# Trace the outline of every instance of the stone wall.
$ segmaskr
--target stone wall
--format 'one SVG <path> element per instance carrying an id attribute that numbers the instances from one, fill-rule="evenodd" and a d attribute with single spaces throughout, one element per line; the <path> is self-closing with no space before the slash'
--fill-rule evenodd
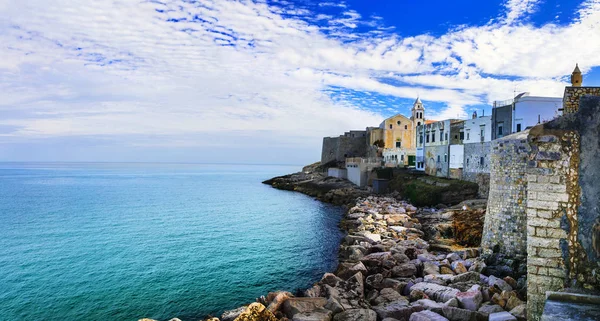
<path id="1" fill-rule="evenodd" d="M 529 140 L 532 150 L 527 177 L 528 181 L 527 223 L 528 227 L 528 320 L 539 320 L 544 307 L 546 291 L 559 291 L 569 287 L 584 290 L 600 291 L 600 191 L 600 176 L 600 97 L 583 97 L 576 113 L 570 113 L 554 121 L 534 127 L 530 133 Z"/>
<path id="2" fill-rule="evenodd" d="M 491 151 L 491 142 L 487 142 L 483 143 L 472 143 L 464 145 L 464 155 L 463 180 L 470 181 L 479 184 L 479 196 L 483 198 L 487 198 L 489 194 L 490 182 L 490 173 Z M 482 165 L 481 158 L 483 158 L 483 163 Z"/>
<path id="3" fill-rule="evenodd" d="M 354 157 L 368 157 L 370 148 L 367 143 L 367 137 L 359 136 L 360 137 L 343 136 L 338 137 L 324 137 L 323 140 L 321 160 L 321 164 L 327 164 L 333 161 L 342 162 L 347 158 Z"/>
<path id="4" fill-rule="evenodd" d="M 442 145 L 440 146 L 426 146 L 424 151 L 425 163 L 425 171 L 428 175 L 442 177 L 448 177 L 449 173 L 449 145 Z"/>
<path id="5" fill-rule="evenodd" d="M 483 250 L 505 253 L 511 255 L 521 255 L 526 254 L 527 248 L 527 216 L 526 212 L 527 196 L 527 182 L 526 178 L 528 157 L 531 150 L 527 142 L 528 130 L 493 141 L 491 145 L 492 151 L 490 170 L 490 186 L 488 203 L 483 232 L 482 243 Z"/>
<path id="6" fill-rule="evenodd" d="M 563 101 L 563 114 L 567 114 L 574 113 L 578 110 L 581 97 L 585 95 L 600 96 L 600 87 L 566 87 L 564 92 Z"/>

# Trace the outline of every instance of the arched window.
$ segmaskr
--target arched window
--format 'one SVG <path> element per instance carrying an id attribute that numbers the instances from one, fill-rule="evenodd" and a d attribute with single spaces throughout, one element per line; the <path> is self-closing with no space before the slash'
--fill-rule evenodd
<path id="1" fill-rule="evenodd" d="M 405 124 L 405 130 L 409 129 L 408 128 L 407 124 L 406 126 Z"/>
<path id="2" fill-rule="evenodd" d="M 389 129 L 392 129 L 393 125 L 391 123 L 389 126 Z"/>

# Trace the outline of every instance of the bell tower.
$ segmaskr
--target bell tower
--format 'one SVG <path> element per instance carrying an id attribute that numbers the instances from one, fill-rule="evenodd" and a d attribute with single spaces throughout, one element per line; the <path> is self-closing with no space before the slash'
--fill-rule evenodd
<path id="1" fill-rule="evenodd" d="M 571 75 L 571 83 L 573 87 L 581 87 L 582 85 L 582 74 L 578 66 L 578 64 L 576 64 L 576 66 L 574 70 Z"/>
<path id="2" fill-rule="evenodd" d="M 415 128 L 420 125 L 424 124 L 424 109 L 423 104 L 420 99 L 419 96 L 414 103 L 413 106 L 412 111 L 412 115 L 411 119 L 413 122 L 413 127 L 416 127 Z"/>

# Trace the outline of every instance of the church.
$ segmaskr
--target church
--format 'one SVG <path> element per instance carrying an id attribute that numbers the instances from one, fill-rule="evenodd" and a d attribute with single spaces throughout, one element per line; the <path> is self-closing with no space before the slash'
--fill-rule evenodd
<path id="1" fill-rule="evenodd" d="M 416 152 L 416 128 L 424 123 L 424 108 L 420 98 L 417 98 L 412 107 L 412 116 L 408 118 L 400 113 L 386 119 L 380 124 L 379 128 L 383 133 L 382 142 L 383 152 L 383 156 L 386 166 L 415 166 Z"/>

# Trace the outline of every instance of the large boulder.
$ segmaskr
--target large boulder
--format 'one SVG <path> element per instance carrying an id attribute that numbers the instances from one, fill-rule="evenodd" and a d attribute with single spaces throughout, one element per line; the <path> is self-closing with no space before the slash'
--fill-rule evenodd
<path id="1" fill-rule="evenodd" d="M 308 312 L 298 313 L 293 316 L 292 321 L 331 321 L 332 316 L 332 312 L 328 310 L 324 309 L 319 309 L 312 311 Z"/>
<path id="2" fill-rule="evenodd" d="M 400 320 L 408 320 L 411 314 L 415 312 L 419 312 L 425 309 L 421 306 L 408 306 L 408 301 L 404 300 L 400 300 L 389 303 L 376 306 L 372 308 L 377 314 L 379 319 L 392 318 Z"/>
<path id="3" fill-rule="evenodd" d="M 462 308 L 473 311 L 478 311 L 479 307 L 480 307 L 483 300 L 483 297 L 480 291 L 470 291 L 466 292 L 461 292 L 456 295 L 456 297 L 459 302 L 459 306 Z"/>
<path id="4" fill-rule="evenodd" d="M 432 311 L 442 315 L 451 321 L 487 321 L 487 316 L 478 312 L 454 307 L 448 307 L 450 306 L 439 309 L 432 309 Z"/>
<path id="5" fill-rule="evenodd" d="M 279 310 L 279 309 L 284 302 L 288 299 L 293 296 L 291 293 L 287 292 L 271 292 L 273 293 L 269 293 L 267 297 L 267 301 L 270 302 L 267 308 L 270 311 L 274 313 Z"/>
<path id="6" fill-rule="evenodd" d="M 232 321 L 234 320 L 247 309 L 247 306 L 243 306 L 232 310 L 225 311 L 221 316 L 221 321 Z"/>
<path id="7" fill-rule="evenodd" d="M 252 303 L 246 308 L 244 312 L 239 315 L 234 321 L 278 321 L 276 317 L 268 310 L 267 310 L 265 306 L 259 303 Z"/>
<path id="8" fill-rule="evenodd" d="M 400 300 L 407 300 L 401 296 L 398 292 L 390 288 L 385 288 L 380 291 L 380 292 L 378 297 L 373 300 L 373 304 L 376 305 L 392 302 Z"/>
<path id="9" fill-rule="evenodd" d="M 490 314 L 489 317 L 489 321 L 517 321 L 517 318 L 508 312 L 504 311 L 503 312 L 499 312 Z"/>
<path id="10" fill-rule="evenodd" d="M 394 267 L 393 267 L 392 271 L 392 275 L 395 277 L 411 277 L 417 274 L 417 270 L 416 266 L 412 263 L 404 263 L 406 264 L 401 264 Z"/>
<path id="11" fill-rule="evenodd" d="M 435 275 L 440 274 L 440 269 L 438 265 L 432 262 L 424 262 L 423 265 L 423 274 L 426 275 Z"/>
<path id="12" fill-rule="evenodd" d="M 296 314 L 301 313 L 306 313 L 311 312 L 324 307 L 327 303 L 327 299 L 318 297 L 318 298 L 303 297 L 301 298 L 290 298 L 285 301 L 283 305 L 283 311 L 289 318 L 293 318 Z"/>
<path id="13" fill-rule="evenodd" d="M 485 303 L 487 304 L 481 306 L 478 310 L 478 312 L 488 315 L 493 313 L 505 311 L 504 310 L 500 305 L 493 304 L 489 304 Z"/>
<path id="14" fill-rule="evenodd" d="M 451 299 L 456 297 L 456 296 L 460 291 L 456 289 L 449 287 L 431 283 L 420 282 L 412 286 L 411 290 L 419 290 L 424 292 L 430 298 L 438 302 L 445 302 Z"/>
<path id="15" fill-rule="evenodd" d="M 377 315 L 375 311 L 368 309 L 352 309 L 336 314 L 332 321 L 377 321 Z"/>
<path id="16" fill-rule="evenodd" d="M 427 310 L 419 312 L 413 313 L 410 317 L 409 321 L 448 321 L 448 319 L 434 312 Z"/>
<path id="17" fill-rule="evenodd" d="M 362 262 L 357 262 L 359 263 L 343 263 L 339 265 L 337 270 L 335 274 L 341 278 L 345 280 L 354 275 L 358 272 L 362 272 L 364 276 L 366 274 L 367 270 L 365 266 Z"/>

